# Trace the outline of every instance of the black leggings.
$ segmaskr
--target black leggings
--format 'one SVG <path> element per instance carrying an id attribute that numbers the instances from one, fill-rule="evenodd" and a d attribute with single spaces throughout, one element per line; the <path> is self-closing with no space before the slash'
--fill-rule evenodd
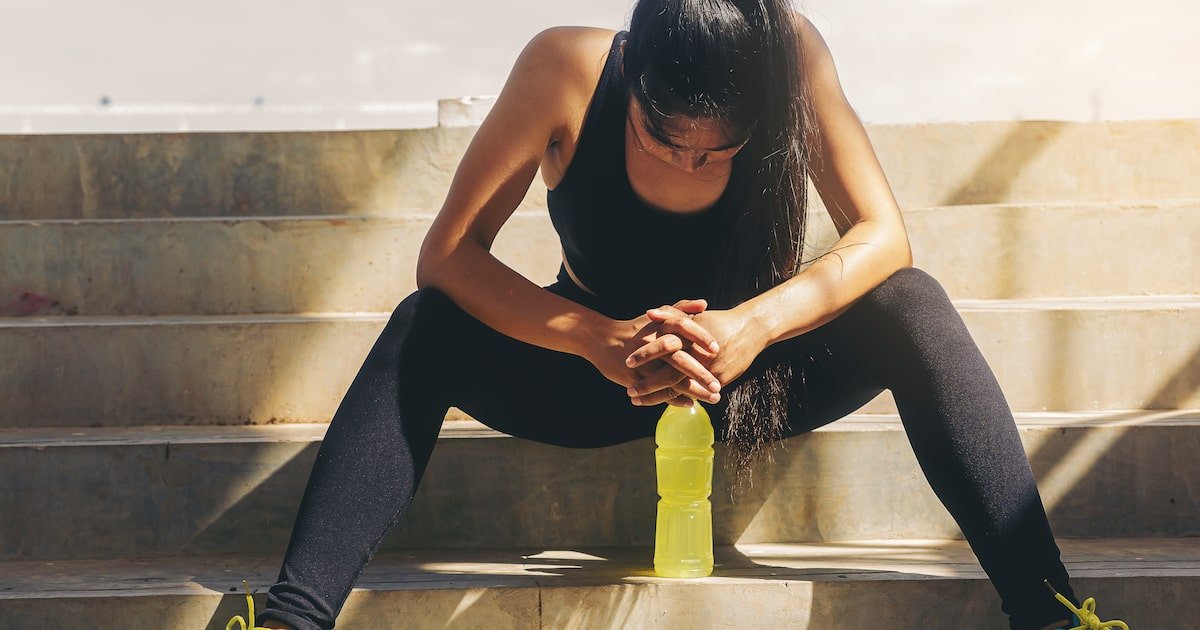
<path id="1" fill-rule="evenodd" d="M 514 436 L 571 448 L 603 447 L 652 436 L 665 405 L 634 406 L 622 386 L 608 380 L 584 358 L 532 345 L 499 333 L 468 314 L 439 289 L 427 288 L 413 292 L 397 306 L 337 409 L 316 457 L 278 578 L 255 624 L 274 618 L 304 630 L 330 628 L 363 569 L 412 500 L 435 445 L 447 410 L 454 405 L 488 426 Z M 1043 578 L 1077 605 L 1009 406 L 992 372 L 940 283 L 920 268 L 904 268 L 891 276 L 835 319 L 810 332 L 772 345 L 739 379 L 752 375 L 772 352 L 803 353 L 803 382 L 795 383 L 799 408 L 790 409 L 788 437 L 807 432 L 850 414 L 890 388 L 917 460 L 932 488 L 954 518 L 1000 596 L 1012 630 L 1037 629 L 1070 615 L 1042 583 Z M 637 310 L 602 303 L 567 280 L 543 288 L 609 316 L 630 319 L 652 305 L 638 305 Z M 724 441 L 726 398 L 707 404 L 718 441 Z M 529 388 L 537 387 L 536 404 L 530 404 Z"/>

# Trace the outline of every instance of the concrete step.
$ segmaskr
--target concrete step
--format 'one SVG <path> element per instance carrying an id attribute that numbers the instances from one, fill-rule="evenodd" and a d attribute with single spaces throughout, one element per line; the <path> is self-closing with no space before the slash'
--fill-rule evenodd
<path id="1" fill-rule="evenodd" d="M 903 216 L 913 249 L 915 264 L 937 277 L 952 297 L 978 299 L 1068 298 L 1113 295 L 1200 294 L 1200 256 L 1185 254 L 1195 250 L 1200 231 L 1200 201 L 1183 200 L 1121 203 L 1042 203 L 928 207 L 905 211 Z M 819 232 L 834 238 L 819 251 L 826 251 L 838 236 L 831 223 Z"/>
<path id="2" fill-rule="evenodd" d="M 445 550 L 379 553 L 367 564 L 338 617 L 337 626 L 365 630 L 405 627 L 594 629 L 621 628 L 811 628 L 845 630 L 882 627 L 901 628 L 1004 630 L 1009 628 L 997 594 L 970 548 L 961 540 L 863 540 L 820 544 L 744 544 L 715 547 L 713 575 L 695 579 L 660 578 L 653 573 L 652 547 L 584 548 L 543 545 L 512 549 Z M 232 556 L 178 557 L 149 560 L 10 562 L 0 564 L 0 629 L 72 627 L 84 619 L 101 628 L 155 627 L 224 629 L 233 615 L 249 615 L 242 579 L 251 585 L 256 613 L 264 609 L 267 590 L 276 578 L 281 558 L 277 553 Z M 1200 615 L 1200 546 L 1195 539 L 1058 539 L 1057 543 L 1079 600 L 1094 598 L 1101 621 L 1122 620 L 1135 630 L 1182 628 Z"/>
<path id="3" fill-rule="evenodd" d="M 415 271 L 420 245 L 435 215 L 426 213 L 397 217 L 284 217 L 0 222 L 0 314 L 11 316 L 48 315 L 128 315 L 391 311 L 403 297 L 415 290 Z M 545 211 L 515 213 L 498 236 L 492 252 L 541 286 L 553 282 L 561 260 L 560 242 Z"/>
<path id="4" fill-rule="evenodd" d="M 33 219 L 344 214 L 397 214 L 441 208 L 459 163 L 477 127 L 442 127 L 421 129 L 341 131 L 22 135 L 0 135 L 0 219 Z M 1009 121 L 866 126 L 871 141 L 901 208 L 988 203 L 1127 201 L 1200 197 L 1200 119 L 1082 122 L 1050 121 Z M 541 176 L 535 176 L 521 209 L 544 208 L 545 188 Z"/>
<path id="5" fill-rule="evenodd" d="M 226 424 L 328 421 L 391 313 L 318 313 L 287 315 L 113 317 L 28 317 L 0 319 L 0 343 L 10 360 L 0 363 L 0 427 L 149 425 L 154 424 Z M 955 300 L 955 304 L 1015 411 L 1200 408 L 1200 354 L 1200 295 L 1022 300 Z M 895 403 L 887 390 L 862 409 L 869 413 L 895 413 Z"/>
<path id="6" fill-rule="evenodd" d="M 326 424 L 270 426 L 17 429 L 0 430 L 0 523 L 0 559 L 41 560 L 284 551 Z M 383 543 L 385 549 L 503 547 L 546 545 L 620 546 L 653 544 L 656 501 L 653 439 L 649 437 L 600 449 L 569 449 L 508 436 L 473 421 L 444 422 L 440 440 L 411 507 Z M 761 463 L 748 490 L 732 498 L 726 445 L 717 443 L 713 493 L 714 534 L 718 543 L 817 542 L 871 538 L 957 538 L 962 532 L 924 478 L 899 417 L 855 414 L 781 443 L 772 462 Z M 1073 537 L 1134 536 L 1200 536 L 1200 469 L 1194 462 L 1200 447 L 1200 410 L 1164 412 L 1017 414 L 1018 428 L 1050 520 L 1058 535 Z"/>
<path id="7" fill-rule="evenodd" d="M 389 311 L 416 286 L 414 276 L 419 247 L 435 215 L 430 213 L 391 217 L 259 217 L 253 218 L 0 221 L 0 316 L 273 313 L 316 311 Z M 1181 257 L 1200 233 L 1200 200 L 1170 202 L 950 206 L 907 210 L 904 214 L 917 265 L 942 280 L 951 297 L 985 299 L 1200 293 L 1200 257 Z M 559 239 L 544 211 L 517 212 L 499 233 L 492 253 L 541 287 L 554 281 L 561 258 Z M 816 258 L 839 238 L 828 214 L 811 213 L 805 259 Z"/>

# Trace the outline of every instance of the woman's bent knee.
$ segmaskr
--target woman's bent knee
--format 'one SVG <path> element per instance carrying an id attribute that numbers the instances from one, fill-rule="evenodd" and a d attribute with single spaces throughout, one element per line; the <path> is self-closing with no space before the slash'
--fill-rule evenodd
<path id="1" fill-rule="evenodd" d="M 432 348 L 431 342 L 447 336 L 443 331 L 456 327 L 454 318 L 464 314 L 444 292 L 432 287 L 425 287 L 409 294 L 394 308 L 378 339 L 375 347 L 383 353 L 376 360 L 394 361 L 405 357 L 421 364 L 427 364 L 428 354 Z"/>
<path id="2" fill-rule="evenodd" d="M 913 267 L 906 267 L 897 271 L 871 290 L 862 298 L 868 308 L 879 316 L 898 320 L 906 325 L 934 319 L 955 310 L 946 291 L 937 279 L 921 269 Z"/>
<path id="3" fill-rule="evenodd" d="M 866 294 L 854 307 L 853 320 L 856 337 L 882 335 L 893 342 L 902 340 L 905 346 L 943 341 L 955 330 L 963 329 L 962 320 L 942 285 L 938 280 L 923 270 L 915 267 L 907 267 L 898 270 Z M 883 340 L 877 338 L 866 345 L 876 345 Z"/>
<path id="4" fill-rule="evenodd" d="M 395 307 L 384 330 L 384 335 L 406 337 L 413 334 L 419 337 L 445 337 L 444 330 L 453 330 L 463 328 L 463 318 L 469 316 L 446 293 L 434 287 L 424 287 L 409 294 Z"/>
<path id="5" fill-rule="evenodd" d="M 455 302 L 443 291 L 434 287 L 424 287 L 409 294 L 394 310 L 381 336 L 391 340 L 402 362 L 422 371 L 440 371 L 453 369 L 453 363 L 465 353 L 474 352 L 475 347 L 492 331 Z"/>
<path id="6" fill-rule="evenodd" d="M 898 270 L 869 292 L 867 297 L 881 304 L 892 307 L 901 307 L 920 304 L 940 303 L 949 299 L 945 290 L 938 280 L 928 273 L 918 267 L 906 267 Z"/>
<path id="7" fill-rule="evenodd" d="M 432 286 L 428 286 L 413 291 L 400 302 L 392 311 L 391 320 L 413 317 L 416 313 L 430 310 L 439 311 L 456 308 L 457 306 L 444 291 Z"/>

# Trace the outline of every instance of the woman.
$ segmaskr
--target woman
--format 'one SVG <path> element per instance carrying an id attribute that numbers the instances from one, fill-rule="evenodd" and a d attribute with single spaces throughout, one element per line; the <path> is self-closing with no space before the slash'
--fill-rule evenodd
<path id="1" fill-rule="evenodd" d="M 451 405 L 503 433 L 566 447 L 596 448 L 652 436 L 663 404 L 707 402 L 719 439 L 732 445 L 742 472 L 762 446 L 833 422 L 891 388 L 918 461 L 933 488 L 963 530 L 1002 599 L 1012 629 L 1066 627 L 1068 617 L 1043 580 L 1077 605 L 1008 405 L 992 373 L 938 281 L 915 267 L 898 207 L 858 118 L 844 98 L 828 48 L 810 22 L 779 0 L 640 0 L 631 16 L 629 32 L 559 26 L 539 33 L 521 52 L 498 99 L 468 147 L 441 210 L 421 247 L 416 290 L 397 306 L 331 421 L 308 482 L 281 571 L 255 624 L 273 628 L 330 628 L 360 573 L 411 502 Z M 540 288 L 491 256 L 489 246 L 540 170 L 547 184 L 550 216 L 562 242 L 564 262 L 554 283 Z M 810 176 L 832 214 L 842 240 L 799 275 Z"/>

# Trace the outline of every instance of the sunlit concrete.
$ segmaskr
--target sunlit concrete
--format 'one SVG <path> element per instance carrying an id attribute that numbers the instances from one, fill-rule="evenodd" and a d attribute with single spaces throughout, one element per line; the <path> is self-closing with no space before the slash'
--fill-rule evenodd
<path id="1" fill-rule="evenodd" d="M 869 540 L 799 545 L 780 544 L 717 546 L 713 576 L 684 580 L 655 577 L 649 547 L 601 548 L 525 547 L 501 550 L 382 552 L 372 559 L 347 600 L 337 625 L 371 630 L 397 627 L 398 620 L 420 628 L 712 628 L 776 627 L 847 630 L 870 627 L 885 618 L 893 627 L 1006 629 L 997 595 L 964 541 L 918 540 Z M 258 611 L 265 603 L 265 586 L 274 581 L 277 555 L 246 554 L 138 561 L 9 563 L 1 580 L 0 607 L 5 613 L 1 628 L 66 626 L 83 613 L 103 627 L 139 627 L 172 615 L 177 627 L 222 629 L 233 614 L 248 614 L 241 579 L 250 583 Z M 1094 597 L 1101 620 L 1121 619 L 1134 628 L 1175 628 L 1179 619 L 1200 616 L 1200 605 L 1192 594 L 1200 585 L 1200 548 L 1182 539 L 1059 540 L 1064 560 L 1079 598 Z"/>
<path id="2" fill-rule="evenodd" d="M 1047 507 L 1061 541 L 1076 536 L 1195 536 L 1194 419 L 1169 414 L 1132 424 L 1121 409 L 1200 407 L 1200 310 L 1196 296 L 1114 295 L 1100 284 L 1076 292 L 1031 293 L 1018 274 L 1068 270 L 1053 257 L 1093 250 L 1062 248 L 1034 236 L 1042 226 L 1064 238 L 1095 239 L 1126 231 L 1132 257 L 1159 246 L 1164 257 L 1186 245 L 1186 228 L 1153 240 L 1163 226 L 1132 225 L 1137 211 L 1189 213 L 1196 189 L 1196 120 L 1157 123 L 1088 125 L 1052 123 L 871 127 L 870 132 L 904 208 L 938 208 L 920 231 L 980 231 L 979 247 L 999 253 L 991 268 L 959 262 L 963 274 L 991 269 L 989 290 L 958 295 L 968 276 L 950 274 L 947 287 L 1016 411 L 1108 409 L 1107 419 L 1022 423 L 1021 436 L 1039 479 L 1046 479 Z M 203 437 L 210 423 L 311 422 L 309 433 L 321 431 L 386 317 L 386 311 L 354 312 L 323 292 L 321 280 L 354 289 L 344 279 L 361 273 L 364 251 L 309 263 L 317 280 L 297 287 L 294 301 L 334 312 L 198 316 L 190 306 L 176 316 L 19 316 L 0 321 L 0 345 L 11 352 L 0 371 L 1 426 L 37 428 L 0 435 L 1 478 L 15 480 L 4 496 L 6 558 L 131 557 L 140 554 L 282 551 L 318 439 L 279 425 L 214 428 L 223 438 Z M 411 132 L 0 138 L 0 217 L 27 219 L 22 231 L 45 219 L 65 219 L 44 246 L 68 256 L 111 257 L 109 270 L 127 268 L 130 285 L 166 283 L 124 252 L 130 241 L 93 239 L 102 223 L 70 225 L 71 219 L 183 218 L 175 224 L 225 229 L 234 274 L 269 256 L 278 228 L 311 229 L 308 216 L 426 218 L 439 203 L 471 131 L 469 127 Z M 642 443 L 582 454 L 492 435 L 475 427 L 472 437 L 441 446 L 412 511 L 391 537 L 388 548 L 458 545 L 475 561 L 488 558 L 482 547 L 607 542 L 630 554 L 650 540 L 654 486 L 629 480 L 625 511 L 598 514 L 567 470 L 608 471 L 652 479 Z M 768 624 L 854 619 L 855 610 L 886 610 L 887 601 L 962 602 L 963 615 L 997 611 L 986 581 L 875 580 L 821 592 L 840 580 L 729 584 L 679 593 L 657 586 L 591 581 L 542 590 L 542 575 L 515 587 L 469 564 L 453 583 L 471 582 L 470 591 L 433 587 L 410 593 L 357 591 L 345 613 L 350 627 L 388 625 L 417 606 L 438 624 L 593 626 L 638 623 L 664 610 L 679 613 L 661 622 L 693 619 L 721 623 L 723 610 L 754 605 Z M 956 529 L 916 468 L 898 419 L 846 420 L 794 441 L 799 446 L 740 504 L 715 496 L 721 542 L 954 536 Z M 84 594 L 60 579 L 61 597 L 0 596 L 0 604 L 36 628 L 53 613 L 128 624 L 129 611 L 149 612 L 168 628 L 189 625 L 193 611 L 174 594 L 123 600 Z M 1170 574 L 1165 551 L 1134 580 L 1117 580 L 1109 594 L 1157 611 L 1196 584 L 1193 575 Z M 164 265 L 190 246 L 196 233 L 182 230 L 141 252 Z M 530 554 L 547 572 L 574 573 L 591 558 Z M 1124 210 L 1131 222 L 1097 233 L 1063 224 L 1066 217 L 1103 223 Z M 159 435 L 96 436 L 126 424 L 154 426 Z M 544 491 L 500 518 L 505 493 Z M 1046 248 L 1026 267 L 1005 242 Z M 61 515 L 64 502 L 91 533 L 81 536 Z M 1186 291 L 1195 266 L 1175 264 L 1176 283 Z M 895 413 L 886 392 L 861 411 Z M 542 213 L 536 179 L 522 211 Z M 485 466 L 504 487 L 482 487 L 478 469 Z M 501 503 L 454 503 L 484 491 Z M 815 570 L 821 575 L 851 575 L 841 563 Z M 210 606 L 199 621 L 225 626 Z M 978 260 L 963 249 L 941 262 Z M 1160 617 L 1121 617 L 1154 628 Z M 110 223 L 123 233 L 152 224 Z M 913 239 L 918 255 L 940 245 Z M 1081 261 L 1076 273 L 1107 270 Z M 1056 203 L 1093 212 L 1072 216 Z M 397 245 L 381 233 L 373 248 Z M 722 597 L 737 605 L 705 610 Z M 1128 566 L 1096 565 L 1126 576 Z M 278 556 L 261 564 L 271 578 Z M 195 430 L 177 441 L 166 432 Z M 4 563 L 5 576 L 21 565 Z"/>
<path id="3" fill-rule="evenodd" d="M 474 133 L 474 126 L 425 129 L 327 132 L 104 135 L 0 136 L 0 219 L 34 219 L 352 215 L 398 215 L 436 212 L 442 207 L 455 172 Z M 867 132 L 901 208 L 973 204 L 1139 202 L 1200 198 L 1200 119 L 1096 123 L 1043 121 L 870 125 Z M 544 209 L 546 187 L 536 174 L 518 210 Z"/>
<path id="4" fill-rule="evenodd" d="M 416 256 L 434 214 L 397 217 L 341 216 L 0 222 L 0 316 L 273 313 L 390 310 L 415 289 Z M 1200 232 L 1200 201 L 1154 203 L 982 205 L 905 209 L 904 216 L 916 264 L 939 280 L 950 295 L 960 298 L 1027 298 L 1183 294 L 1200 292 L 1200 256 L 1181 256 Z M 562 258 L 557 235 L 544 211 L 518 211 L 507 221 L 491 251 L 502 262 L 541 287 L 553 282 Z M 810 213 L 804 268 L 830 249 L 838 235 L 827 213 Z"/>
<path id="5" fill-rule="evenodd" d="M 0 318 L 0 346 L 8 349 L 10 360 L 0 364 L 0 398 L 8 402 L 0 412 L 0 426 L 140 425 L 153 424 L 223 424 L 328 421 L 389 316 L 389 312 L 211 316 Z M 1198 408 L 1200 402 L 1200 296 L 1063 301 L 956 301 L 960 315 L 1015 411 Z M 889 390 L 862 408 L 866 413 L 893 413 L 897 410 Z M 70 396 L 37 395 L 44 383 L 70 383 Z"/>
<path id="6" fill-rule="evenodd" d="M 10 490 L 0 489 L 0 551 L 5 559 L 69 559 L 244 552 L 283 552 L 307 478 L 327 424 L 296 424 L 271 426 L 29 429 L 0 431 L 0 478 L 24 480 Z M 632 546 L 652 544 L 656 499 L 651 438 L 602 449 L 565 449 L 510 437 L 472 421 L 446 421 L 429 468 L 409 510 L 383 544 L 384 549 L 506 547 L 535 545 Z M 758 462 L 750 486 L 734 492 L 726 446 L 718 443 L 713 495 L 714 535 L 718 543 L 814 542 L 871 538 L 959 538 L 962 534 L 925 480 L 898 417 L 856 414 L 776 445 L 771 463 Z M 1016 421 L 1055 532 L 1062 537 L 1199 536 L 1200 472 L 1192 463 L 1200 448 L 1200 411 L 1019 414 Z M 70 520 L 61 518 L 64 504 L 72 506 Z"/>

